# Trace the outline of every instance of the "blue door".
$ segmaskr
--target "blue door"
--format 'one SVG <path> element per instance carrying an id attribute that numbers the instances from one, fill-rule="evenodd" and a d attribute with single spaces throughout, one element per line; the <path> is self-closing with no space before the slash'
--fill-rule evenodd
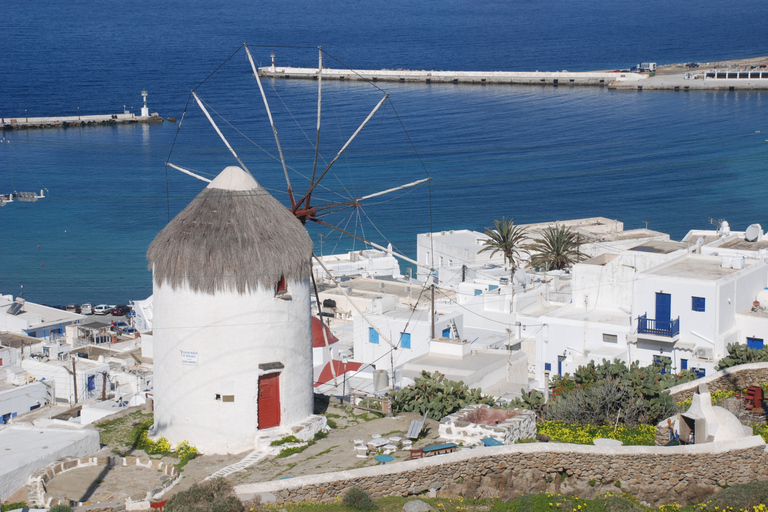
<path id="1" fill-rule="evenodd" d="M 656 293 L 656 329 L 663 330 L 671 330 L 671 295 L 664 293 Z"/>
<path id="2" fill-rule="evenodd" d="M 747 337 L 747 344 L 748 348 L 757 349 L 762 349 L 764 346 L 764 340 L 759 338 L 753 338 Z"/>

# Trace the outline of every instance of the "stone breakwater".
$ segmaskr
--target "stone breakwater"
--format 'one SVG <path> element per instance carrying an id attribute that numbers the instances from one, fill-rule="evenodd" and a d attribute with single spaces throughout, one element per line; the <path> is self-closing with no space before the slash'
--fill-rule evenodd
<path id="1" fill-rule="evenodd" d="M 364 489 L 374 497 L 418 495 L 433 490 L 440 494 L 485 497 L 513 498 L 525 494 L 547 492 L 590 498 L 605 491 L 628 492 L 655 506 L 671 503 L 685 504 L 701 502 L 725 486 L 757 480 L 768 480 L 768 458 L 762 438 L 755 436 L 728 442 L 674 447 L 604 447 L 550 443 L 525 444 L 485 448 L 465 449 L 455 453 L 360 469 L 237 486 L 236 491 L 243 500 L 259 494 L 264 502 L 330 501 L 354 486 Z"/>
<path id="2" fill-rule="evenodd" d="M 750 363 L 729 368 L 716 372 L 709 376 L 691 382 L 680 384 L 669 389 L 670 394 L 676 402 L 681 402 L 691 398 L 699 384 L 706 384 L 711 393 L 722 391 L 739 391 L 745 389 L 750 386 L 759 386 L 764 383 L 768 382 L 768 363 Z"/>
<path id="3" fill-rule="evenodd" d="M 147 124 L 162 123 L 164 119 L 156 113 L 146 116 L 137 116 L 131 113 L 124 113 L 122 114 L 90 115 L 47 117 L 2 117 L 0 120 L 0 127 L 4 130 L 58 128 L 79 127 L 103 125 L 130 124 L 142 123 Z"/>

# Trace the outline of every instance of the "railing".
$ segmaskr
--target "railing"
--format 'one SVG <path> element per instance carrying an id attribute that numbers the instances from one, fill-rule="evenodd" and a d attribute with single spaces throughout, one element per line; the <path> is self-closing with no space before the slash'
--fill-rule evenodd
<path id="1" fill-rule="evenodd" d="M 354 408 L 383 414 L 385 415 L 391 413 L 391 406 L 390 399 L 378 397 L 357 393 L 351 393 L 352 398 L 351 403 Z"/>
<path id="2" fill-rule="evenodd" d="M 637 332 L 640 334 L 648 334 L 671 337 L 675 336 L 679 334 L 679 318 L 668 320 L 663 320 L 649 319 L 645 314 L 638 317 L 638 327 Z"/>

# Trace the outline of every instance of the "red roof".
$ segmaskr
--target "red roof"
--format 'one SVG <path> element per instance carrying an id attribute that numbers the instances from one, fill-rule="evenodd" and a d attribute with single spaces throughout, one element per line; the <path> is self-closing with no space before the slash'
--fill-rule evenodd
<path id="1" fill-rule="evenodd" d="M 312 316 L 312 344 L 313 348 L 321 348 L 326 346 L 325 338 L 322 331 L 325 330 L 328 345 L 339 341 L 337 337 L 333 335 L 329 327 L 322 322 L 319 318 Z"/>
<path id="2" fill-rule="evenodd" d="M 332 363 L 337 377 L 342 377 L 345 372 L 352 372 L 356 371 L 362 367 L 364 363 L 356 362 L 347 362 L 346 365 L 341 361 L 337 360 L 332 360 L 331 362 L 327 363 L 321 372 L 317 382 L 313 385 L 317 387 L 333 380 L 333 373 L 331 369 L 331 363 Z"/>

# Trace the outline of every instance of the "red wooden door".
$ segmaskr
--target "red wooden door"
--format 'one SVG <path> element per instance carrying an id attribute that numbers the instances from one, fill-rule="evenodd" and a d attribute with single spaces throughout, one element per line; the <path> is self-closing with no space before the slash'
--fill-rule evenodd
<path id="1" fill-rule="evenodd" d="M 259 377 L 258 418 L 258 429 L 263 429 L 280 426 L 280 406 L 279 383 L 279 373 L 272 373 Z"/>

